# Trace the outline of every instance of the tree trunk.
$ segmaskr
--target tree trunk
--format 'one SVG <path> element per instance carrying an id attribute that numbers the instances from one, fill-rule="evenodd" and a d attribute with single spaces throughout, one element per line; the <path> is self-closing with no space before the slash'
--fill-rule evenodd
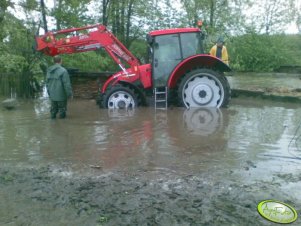
<path id="1" fill-rule="evenodd" d="M 126 36 L 125 38 L 127 46 L 131 45 L 130 44 L 130 35 L 131 21 L 131 17 L 133 12 L 133 8 L 134 0 L 130 0 L 129 2 L 128 11 L 127 17 L 126 32 Z"/>
<path id="2" fill-rule="evenodd" d="M 40 0 L 41 8 L 42 17 L 43 21 L 43 27 L 45 31 L 46 34 L 48 31 L 47 21 L 46 17 L 46 13 L 44 0 Z"/>
<path id="3" fill-rule="evenodd" d="M 108 9 L 110 1 L 111 0 L 103 0 L 102 7 L 103 9 L 102 22 L 103 25 L 107 26 L 108 22 Z"/>
<path id="4" fill-rule="evenodd" d="M 215 6 L 215 0 L 211 0 L 210 3 L 210 19 L 209 24 L 212 29 L 214 26 L 214 20 Z"/>
<path id="5" fill-rule="evenodd" d="M 116 6 L 115 10 L 116 24 L 115 23 L 116 27 L 116 34 L 120 40 L 120 38 L 122 38 L 121 34 L 120 30 L 121 31 L 120 25 L 121 27 L 120 18 L 121 18 L 120 15 L 121 10 L 119 9 L 121 9 L 120 6 L 120 1 L 116 1 L 115 6 Z M 122 39 L 121 41 L 123 41 Z"/>
<path id="6" fill-rule="evenodd" d="M 126 41 L 125 26 L 126 26 L 125 21 L 125 17 L 126 17 L 125 13 L 126 5 L 125 6 L 126 2 L 127 1 L 122 1 L 120 13 L 121 14 L 120 23 L 120 37 L 122 38 L 122 42 L 125 43 Z"/>
<path id="7" fill-rule="evenodd" d="M 111 5 L 110 16 L 111 16 L 112 24 L 112 32 L 116 37 L 117 35 L 117 27 L 116 23 L 117 25 L 116 18 L 116 3 L 114 0 Z"/>
<path id="8" fill-rule="evenodd" d="M 54 0 L 54 6 L 56 13 L 55 17 L 56 19 L 56 28 L 57 30 L 61 30 L 61 14 L 62 0 L 58 0 L 58 6 L 57 4 L 57 0 Z"/>

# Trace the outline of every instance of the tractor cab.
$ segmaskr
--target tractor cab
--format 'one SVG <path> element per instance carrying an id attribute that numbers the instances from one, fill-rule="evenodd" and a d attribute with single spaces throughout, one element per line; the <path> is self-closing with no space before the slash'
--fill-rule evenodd
<path id="1" fill-rule="evenodd" d="M 203 43 L 204 35 L 199 29 L 195 28 L 182 28 L 180 29 L 175 29 L 161 30 L 150 32 L 147 37 L 148 45 L 149 43 L 151 49 L 149 59 L 151 60 L 152 68 L 152 72 L 153 84 L 154 88 L 157 87 L 163 87 L 167 86 L 167 82 L 171 74 L 178 64 L 187 58 L 194 55 L 201 54 L 204 52 L 203 47 Z"/>

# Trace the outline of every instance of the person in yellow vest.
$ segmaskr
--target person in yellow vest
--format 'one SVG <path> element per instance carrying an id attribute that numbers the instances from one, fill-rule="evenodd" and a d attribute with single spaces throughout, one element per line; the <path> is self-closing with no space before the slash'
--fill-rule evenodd
<path id="1" fill-rule="evenodd" d="M 216 44 L 212 47 L 210 51 L 210 55 L 214 56 L 220 59 L 225 63 L 228 65 L 229 65 L 229 61 L 227 49 L 225 45 L 224 44 L 224 39 L 221 37 L 220 36 L 217 40 Z"/>

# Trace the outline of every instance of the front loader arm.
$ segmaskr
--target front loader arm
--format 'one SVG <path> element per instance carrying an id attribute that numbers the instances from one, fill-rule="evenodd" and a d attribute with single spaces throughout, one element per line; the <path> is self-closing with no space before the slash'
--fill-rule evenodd
<path id="1" fill-rule="evenodd" d="M 121 60 L 122 60 L 135 70 L 140 64 L 137 58 L 103 25 L 96 24 L 96 25 L 87 26 L 79 28 L 74 28 L 51 32 L 48 32 L 42 36 L 36 37 L 37 51 L 40 51 L 49 56 L 54 56 L 60 54 L 70 54 L 82 52 L 91 51 L 101 48 L 105 49 L 105 50 L 121 68 L 125 72 L 125 68 Z"/>

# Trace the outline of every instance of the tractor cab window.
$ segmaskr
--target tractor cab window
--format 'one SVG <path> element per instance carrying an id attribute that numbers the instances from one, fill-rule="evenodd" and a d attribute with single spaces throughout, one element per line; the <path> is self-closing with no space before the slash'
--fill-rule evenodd
<path id="1" fill-rule="evenodd" d="M 182 34 L 181 35 L 181 44 L 182 48 L 183 56 L 184 59 L 190 56 L 203 53 L 203 46 L 202 39 L 200 33 L 184 33 Z"/>
<path id="2" fill-rule="evenodd" d="M 162 86 L 166 86 L 167 81 L 171 73 L 176 66 L 181 60 L 182 59 L 180 47 L 179 42 L 179 35 L 177 34 L 174 34 L 170 35 L 164 35 L 155 37 L 155 39 L 153 45 L 153 62 L 152 60 L 153 68 L 153 78 L 154 86 L 157 87 Z"/>

